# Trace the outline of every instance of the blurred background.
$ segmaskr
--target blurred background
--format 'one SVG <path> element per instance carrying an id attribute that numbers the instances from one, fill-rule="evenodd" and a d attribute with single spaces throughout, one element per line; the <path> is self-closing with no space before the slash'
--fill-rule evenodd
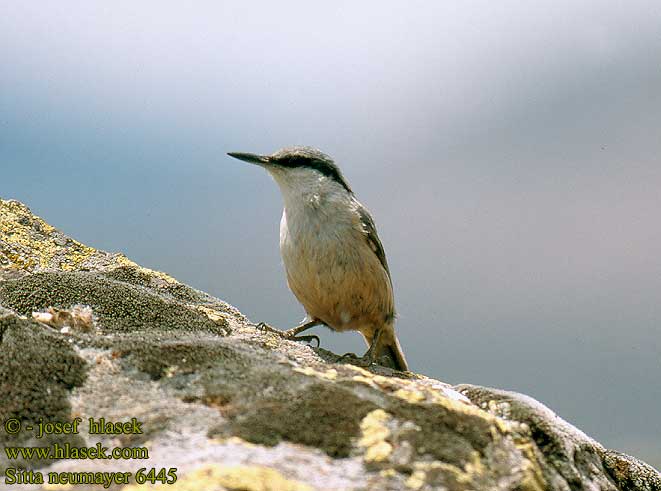
<path id="1" fill-rule="evenodd" d="M 232 303 L 252 319 L 288 329 L 303 317 L 303 311 L 287 288 L 277 243 L 282 198 L 266 171 L 226 157 L 226 151 L 270 152 L 293 143 L 316 146 L 335 158 L 359 197 L 372 211 L 391 266 L 399 315 L 398 332 L 412 369 L 451 383 L 472 383 L 521 391 L 536 398 L 604 444 L 661 466 L 661 4 L 657 1 L 484 1 L 460 2 L 146 2 L 3 2 L 0 8 L 0 197 L 21 199 L 48 222 L 84 243 L 128 256 Z M 335 334 L 319 328 L 323 346 L 338 352 L 364 350 L 358 334 Z"/>

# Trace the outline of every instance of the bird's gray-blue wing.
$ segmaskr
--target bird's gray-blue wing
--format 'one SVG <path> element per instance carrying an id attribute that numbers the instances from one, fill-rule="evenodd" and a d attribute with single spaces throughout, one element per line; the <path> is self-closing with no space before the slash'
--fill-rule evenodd
<path id="1" fill-rule="evenodd" d="M 362 205 L 358 207 L 358 212 L 365 236 L 368 244 L 379 260 L 383 267 L 386 271 L 390 280 L 390 274 L 384 249 L 382 244 L 378 236 L 374 222 L 369 212 Z"/>

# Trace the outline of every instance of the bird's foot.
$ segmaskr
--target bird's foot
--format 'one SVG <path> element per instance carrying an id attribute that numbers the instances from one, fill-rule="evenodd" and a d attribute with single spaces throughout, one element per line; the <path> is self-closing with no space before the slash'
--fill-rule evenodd
<path id="1" fill-rule="evenodd" d="M 348 363 L 364 368 L 369 368 L 375 361 L 369 352 L 362 356 L 359 356 L 354 353 L 346 353 L 340 357 L 339 362 L 344 363 Z"/>
<path id="2" fill-rule="evenodd" d="M 307 335 L 299 336 L 294 328 L 286 331 L 275 328 L 264 322 L 259 323 L 254 325 L 257 329 L 263 332 L 268 332 L 279 336 L 284 339 L 292 341 L 300 342 L 304 342 L 311 343 L 312 341 L 316 341 L 316 347 L 320 347 L 320 340 L 318 336 L 314 335 Z"/>
<path id="3" fill-rule="evenodd" d="M 269 332 L 274 334 L 281 335 L 284 333 L 282 330 L 275 328 L 264 322 L 260 322 L 252 325 L 255 327 L 255 328 L 263 332 Z"/>

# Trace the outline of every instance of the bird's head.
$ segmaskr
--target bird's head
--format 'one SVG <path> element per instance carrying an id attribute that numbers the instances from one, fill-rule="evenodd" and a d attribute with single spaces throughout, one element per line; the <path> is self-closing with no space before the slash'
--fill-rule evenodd
<path id="1" fill-rule="evenodd" d="M 275 179 L 284 194 L 288 194 L 292 191 L 303 191 L 308 188 L 326 184 L 343 190 L 351 194 L 352 192 L 346 180 L 338 167 L 330 157 L 319 150 L 309 147 L 296 146 L 282 149 L 270 155 L 261 155 L 248 153 L 230 152 L 229 155 L 240 160 L 264 167 Z"/>

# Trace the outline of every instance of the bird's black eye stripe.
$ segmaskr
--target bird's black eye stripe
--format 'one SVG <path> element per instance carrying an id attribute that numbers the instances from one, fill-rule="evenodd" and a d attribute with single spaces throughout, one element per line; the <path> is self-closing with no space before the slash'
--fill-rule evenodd
<path id="1" fill-rule="evenodd" d="M 277 159 L 276 162 L 278 164 L 287 167 L 313 167 L 312 162 L 317 159 L 312 159 L 307 157 L 301 156 L 288 156 Z"/>
<path id="2" fill-rule="evenodd" d="M 289 155 L 272 160 L 272 163 L 290 168 L 305 167 L 316 170 L 327 177 L 342 185 L 348 192 L 352 192 L 346 181 L 336 165 L 331 162 L 301 155 Z"/>

